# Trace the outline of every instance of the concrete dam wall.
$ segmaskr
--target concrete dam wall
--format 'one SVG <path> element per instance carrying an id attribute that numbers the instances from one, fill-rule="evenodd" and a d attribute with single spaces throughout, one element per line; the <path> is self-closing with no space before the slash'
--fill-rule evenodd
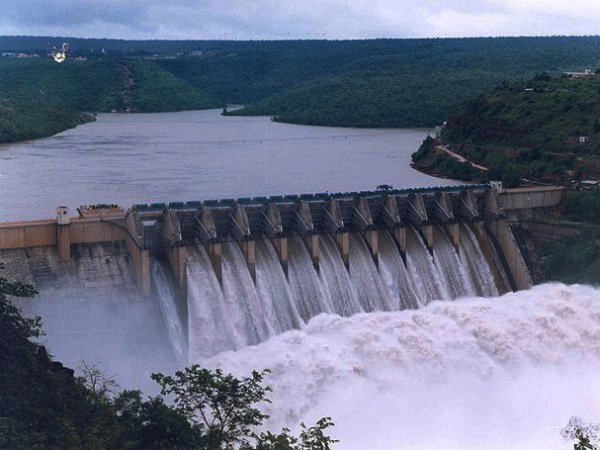
<path id="1" fill-rule="evenodd" d="M 512 210 L 558 207 L 564 195 L 562 189 L 496 190 L 485 184 L 452 187 L 387 191 L 279 196 L 132 206 L 128 211 L 114 209 L 80 210 L 80 218 L 72 219 L 64 208 L 59 208 L 56 220 L 0 224 L 0 260 L 6 264 L 9 275 L 36 285 L 41 295 L 32 302 L 22 302 L 26 311 L 44 317 L 50 348 L 66 349 L 66 363 L 76 366 L 82 340 L 87 355 L 118 354 L 141 361 L 151 354 L 158 365 L 198 359 L 221 351 L 258 343 L 276 334 L 301 326 L 322 311 L 348 316 L 360 312 L 417 308 L 434 300 L 480 295 L 493 296 L 512 290 L 529 288 L 532 282 L 510 229 Z"/>

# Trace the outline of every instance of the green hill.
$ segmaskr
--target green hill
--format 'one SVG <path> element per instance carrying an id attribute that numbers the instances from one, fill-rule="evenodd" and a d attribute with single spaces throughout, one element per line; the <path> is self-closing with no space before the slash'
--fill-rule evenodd
<path id="1" fill-rule="evenodd" d="M 248 107 L 231 113 L 237 115 L 270 115 L 280 121 L 304 124 L 339 126 L 380 127 L 432 126 L 442 122 L 463 103 L 490 92 L 498 85 L 526 80 L 543 71 L 558 74 L 565 70 L 579 70 L 598 62 L 599 37 L 578 37 L 431 39 L 389 39 L 338 41 L 136 41 L 34 37 L 0 37 L 0 51 L 37 52 L 41 57 L 28 59 L 0 57 L 0 98 L 3 102 L 12 101 L 19 114 L 28 113 L 20 125 L 14 123 L 15 118 L 4 112 L 0 128 L 7 130 L 21 126 L 20 136 L 37 137 L 55 129 L 65 128 L 81 121 L 80 112 L 122 110 L 151 112 L 220 107 L 226 104 L 242 104 Z M 70 56 L 64 64 L 57 64 L 47 59 L 45 53 L 62 42 L 70 42 Z M 37 110 L 58 110 L 70 120 L 56 121 L 37 128 L 38 116 L 33 117 L 34 104 Z M 5 131 L 2 136 L 16 135 Z M 88 60 L 75 61 L 77 56 Z"/>
<path id="2" fill-rule="evenodd" d="M 583 78 L 576 78 L 565 75 L 553 76 L 543 73 L 526 82 L 500 85 L 492 94 L 479 97 L 462 105 L 450 117 L 441 139 L 453 150 L 471 161 L 491 169 L 491 176 L 498 177 L 525 178 L 545 182 L 562 183 L 600 176 L 600 76 L 593 75 Z M 453 171 L 440 167 L 446 158 L 433 158 L 430 153 L 427 162 L 423 158 L 427 152 L 421 151 L 420 157 L 415 155 L 416 160 L 421 160 L 420 165 L 451 175 Z M 466 175 L 467 180 L 485 175 L 478 171 Z"/>
<path id="3" fill-rule="evenodd" d="M 94 119 L 92 113 L 113 111 L 152 112 L 215 108 L 221 107 L 222 103 L 200 89 L 190 85 L 151 61 L 117 59 L 80 61 L 72 60 L 59 64 L 45 58 L 0 58 L 0 142 L 9 142 L 48 136 Z"/>

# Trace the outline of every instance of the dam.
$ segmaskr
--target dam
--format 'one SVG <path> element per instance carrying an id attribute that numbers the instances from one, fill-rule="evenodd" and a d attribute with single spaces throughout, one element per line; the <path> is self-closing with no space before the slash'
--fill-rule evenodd
<path id="1" fill-rule="evenodd" d="M 56 219 L 0 223 L 0 257 L 10 276 L 35 285 L 40 292 L 35 307 L 24 305 L 24 312 L 41 312 L 50 341 L 60 336 L 62 351 L 102 356 L 103 351 L 122 354 L 122 359 L 142 365 L 148 356 L 186 362 L 259 343 L 288 330 L 300 328 L 320 312 L 349 316 L 364 312 L 416 309 L 434 300 L 474 296 L 490 297 L 531 287 L 531 277 L 511 230 L 511 224 L 538 211 L 553 211 L 564 201 L 564 189 L 552 187 L 505 189 L 498 183 L 491 184 L 294 195 L 146 204 L 137 204 L 126 210 L 115 205 L 81 207 L 75 219 L 66 207 L 58 207 Z M 85 329 L 92 329 L 93 338 L 83 344 Z M 164 351 L 165 340 L 169 343 L 169 352 Z"/>

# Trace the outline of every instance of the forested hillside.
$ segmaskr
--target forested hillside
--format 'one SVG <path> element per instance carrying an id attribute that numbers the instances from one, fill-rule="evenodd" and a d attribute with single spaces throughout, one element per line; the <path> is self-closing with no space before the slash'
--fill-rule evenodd
<path id="1" fill-rule="evenodd" d="M 215 108 L 223 105 L 201 89 L 190 85 L 152 62 L 137 60 L 108 58 L 82 61 L 72 60 L 60 65 L 46 58 L 0 58 L 0 142 L 9 142 L 48 136 L 94 119 L 93 113 L 114 111 L 155 112 Z"/>
<path id="2" fill-rule="evenodd" d="M 240 115 L 273 115 L 277 120 L 294 123 L 339 126 L 384 127 L 429 126 L 439 124 L 461 103 L 488 92 L 504 81 L 524 80 L 543 71 L 558 73 L 564 70 L 582 69 L 598 60 L 597 50 L 600 38 L 555 38 L 441 39 L 279 42 L 250 43 L 245 47 L 197 58 L 179 58 L 159 62 L 163 67 L 229 103 L 250 105 L 231 114 Z"/>
<path id="3" fill-rule="evenodd" d="M 566 183 L 587 178 L 598 178 L 600 174 L 600 75 L 591 74 L 586 77 L 578 78 L 565 75 L 553 76 L 543 74 L 525 82 L 501 85 L 491 94 L 479 97 L 462 105 L 451 115 L 442 136 L 443 140 L 454 151 L 474 162 L 490 169 L 496 177 L 498 170 L 523 178 L 556 183 Z"/>
<path id="4" fill-rule="evenodd" d="M 169 111 L 218 107 L 228 104 L 242 104 L 248 107 L 231 113 L 237 115 L 270 115 L 280 121 L 304 124 L 373 127 L 431 126 L 441 123 L 462 103 L 476 98 L 504 82 L 522 81 L 544 71 L 556 74 L 566 70 L 578 70 L 597 65 L 600 37 L 581 37 L 366 40 L 344 41 L 134 41 L 37 37 L 0 37 L 0 51 L 38 53 L 40 58 L 23 59 L 0 57 L 1 140 L 48 135 L 52 130 L 70 127 L 81 120 L 80 112 L 117 110 L 146 111 Z M 55 64 L 45 54 L 63 42 L 69 42 L 69 57 L 64 64 Z M 70 119 L 63 122 L 57 114 L 43 114 L 51 119 L 49 124 L 34 126 L 39 120 L 33 111 L 36 107 L 39 112 L 56 110 Z M 87 60 L 76 62 L 77 55 Z"/>

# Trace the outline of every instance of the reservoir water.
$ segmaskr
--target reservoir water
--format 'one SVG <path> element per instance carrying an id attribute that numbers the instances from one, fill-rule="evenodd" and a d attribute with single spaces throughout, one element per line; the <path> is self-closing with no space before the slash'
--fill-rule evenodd
<path id="1" fill-rule="evenodd" d="M 96 122 L 80 126 L 46 139 L 0 146 L 0 221 L 54 217 L 55 206 L 67 205 L 72 209 L 84 204 L 117 203 L 127 207 L 135 203 L 221 198 L 352 190 L 371 190 L 380 184 L 391 184 L 397 187 L 456 184 L 452 181 L 436 179 L 409 168 L 411 154 L 417 149 L 429 130 L 395 129 L 353 129 L 290 125 L 273 122 L 267 117 L 223 117 L 218 110 L 152 114 L 99 114 Z"/>

